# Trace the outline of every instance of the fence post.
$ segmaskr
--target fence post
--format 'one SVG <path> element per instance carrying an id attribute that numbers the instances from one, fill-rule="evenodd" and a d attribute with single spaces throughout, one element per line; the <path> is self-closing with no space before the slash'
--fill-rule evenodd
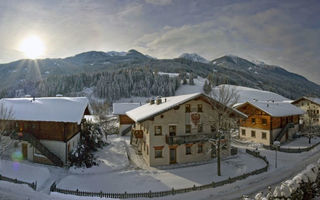
<path id="1" fill-rule="evenodd" d="M 149 196 L 149 198 L 153 197 L 152 196 L 151 197 L 152 193 L 150 189 L 148 196 Z"/>
<path id="2" fill-rule="evenodd" d="M 196 190 L 196 186 L 194 184 L 193 186 L 193 190 Z"/>
<path id="3" fill-rule="evenodd" d="M 103 196 L 103 193 L 101 189 L 99 196 L 100 194 L 100 198 L 104 197 Z"/>
<path id="4" fill-rule="evenodd" d="M 215 188 L 215 182 L 213 180 L 212 182 L 211 185 L 212 183 L 212 188 Z"/>
<path id="5" fill-rule="evenodd" d="M 37 181 L 35 181 L 34 184 L 34 190 L 38 189 L 37 188 Z"/>
<path id="6" fill-rule="evenodd" d="M 76 193 L 76 195 L 79 195 L 79 190 L 77 188 Z"/>
<path id="7" fill-rule="evenodd" d="M 0 173 L 0 180 L 2 180 L 2 175 Z"/>
<path id="8" fill-rule="evenodd" d="M 171 193 L 172 191 L 172 195 L 175 195 L 175 191 L 173 187 Z"/>

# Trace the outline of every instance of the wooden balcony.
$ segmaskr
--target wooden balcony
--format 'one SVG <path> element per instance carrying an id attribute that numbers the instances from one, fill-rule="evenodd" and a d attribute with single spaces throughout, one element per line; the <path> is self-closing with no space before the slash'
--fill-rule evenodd
<path id="1" fill-rule="evenodd" d="M 133 128 L 132 132 L 133 130 L 133 136 L 134 134 L 135 138 L 143 138 L 143 131 L 141 130 L 134 130 Z"/>
<path id="2" fill-rule="evenodd" d="M 213 133 L 198 133 L 196 134 L 186 134 L 175 136 L 170 136 L 166 135 L 166 142 L 168 145 L 172 145 L 179 144 L 177 145 L 184 144 L 188 144 L 192 143 L 205 142 L 209 140 L 211 138 L 215 138 L 215 134 Z"/>

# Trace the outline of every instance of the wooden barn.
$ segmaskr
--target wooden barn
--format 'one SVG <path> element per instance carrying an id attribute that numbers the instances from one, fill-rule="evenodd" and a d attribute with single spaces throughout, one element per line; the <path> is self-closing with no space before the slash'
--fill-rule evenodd
<path id="1" fill-rule="evenodd" d="M 77 146 L 80 139 L 80 134 L 81 124 L 84 120 L 84 115 L 90 114 L 88 106 L 89 106 L 88 98 L 82 97 L 45 97 L 43 98 L 6 98 L 0 100 L 0 104 L 6 108 L 12 110 L 13 115 L 10 120 L 12 129 L 15 129 L 16 134 L 16 138 L 22 140 L 21 150 L 24 158 L 34 162 L 62 166 L 68 164 L 68 153 L 74 149 Z"/>
<path id="2" fill-rule="evenodd" d="M 113 103 L 113 114 L 117 116 L 118 116 L 119 126 L 119 132 L 122 136 L 123 135 L 131 131 L 131 126 L 135 123 L 131 118 L 127 116 L 126 112 L 134 109 L 142 105 L 140 104 L 142 103 Z"/>
<path id="3" fill-rule="evenodd" d="M 263 102 L 254 101 L 250 102 L 247 102 L 237 106 L 236 108 L 240 111 L 246 114 L 249 117 L 246 119 L 241 119 L 240 122 L 239 134 L 240 138 L 254 142 L 259 143 L 266 145 L 272 145 L 274 141 L 284 142 L 291 139 L 293 135 L 299 131 L 299 116 L 305 113 L 304 111 L 297 107 L 289 103 L 277 102 Z"/>

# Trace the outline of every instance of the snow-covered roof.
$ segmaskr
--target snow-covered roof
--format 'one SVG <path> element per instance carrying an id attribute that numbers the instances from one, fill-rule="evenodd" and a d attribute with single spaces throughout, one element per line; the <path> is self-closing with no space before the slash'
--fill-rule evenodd
<path id="1" fill-rule="evenodd" d="M 122 115 L 126 114 L 126 112 L 136 108 L 142 105 L 139 103 L 113 103 L 113 114 L 118 115 Z"/>
<path id="2" fill-rule="evenodd" d="M 312 97 L 302 97 L 298 99 L 291 103 L 295 103 L 303 99 L 309 100 L 310 101 L 316 104 L 320 105 L 320 98 Z"/>
<path id="3" fill-rule="evenodd" d="M 139 107 L 130 111 L 126 112 L 127 115 L 136 122 L 140 122 L 145 120 L 149 118 L 164 112 L 184 103 L 201 96 L 207 96 L 201 93 L 192 93 L 194 94 L 189 94 L 177 96 L 168 97 L 162 98 L 162 103 L 158 105 L 156 104 L 146 104 Z M 245 115 L 239 111 L 233 109 L 235 112 L 245 117 L 247 116 Z"/>
<path id="4" fill-rule="evenodd" d="M 252 102 L 247 102 L 241 105 L 237 106 L 237 108 L 238 108 L 247 103 L 252 105 L 257 108 L 263 111 L 271 116 L 276 117 L 280 117 L 296 115 L 301 115 L 305 113 L 303 110 L 295 106 L 290 103 L 286 102 L 270 102 L 264 101 L 266 102 L 258 101 L 250 101 Z"/>
<path id="5" fill-rule="evenodd" d="M 238 103 L 244 103 L 248 101 L 270 101 L 283 102 L 287 102 L 291 100 L 287 98 L 273 92 L 262 90 L 246 87 L 241 86 L 237 86 L 233 85 L 223 84 L 224 85 L 215 86 L 217 87 L 213 88 L 213 92 L 218 91 L 220 87 L 224 87 L 230 90 L 235 90 L 239 96 L 239 100 Z"/>
<path id="6" fill-rule="evenodd" d="M 67 122 L 80 124 L 83 117 L 86 109 L 89 105 L 89 100 L 85 97 L 42 97 L 40 98 L 35 98 L 35 100 L 32 98 L 5 98 L 0 100 L 0 104 L 3 104 L 4 107 L 8 109 L 12 109 L 13 115 L 13 120 L 32 121 L 42 121 L 63 122 Z"/>

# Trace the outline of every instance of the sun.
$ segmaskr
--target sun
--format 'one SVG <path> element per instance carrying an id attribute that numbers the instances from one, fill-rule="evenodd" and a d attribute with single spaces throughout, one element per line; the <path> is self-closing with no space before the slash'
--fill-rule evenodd
<path id="1" fill-rule="evenodd" d="M 36 59 L 43 55 L 45 50 L 45 46 L 42 40 L 37 36 L 33 35 L 26 38 L 20 43 L 19 50 L 24 53 L 25 56 L 30 59 Z"/>

